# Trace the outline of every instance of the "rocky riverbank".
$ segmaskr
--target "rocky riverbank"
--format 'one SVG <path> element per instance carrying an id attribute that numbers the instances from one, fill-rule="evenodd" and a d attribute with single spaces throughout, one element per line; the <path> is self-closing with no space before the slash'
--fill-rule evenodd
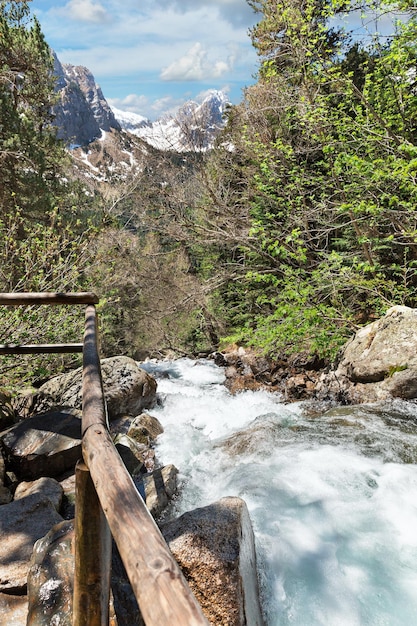
<path id="1" fill-rule="evenodd" d="M 70 626 L 73 567 L 74 465 L 81 456 L 81 369 L 51 379 L 35 393 L 26 393 L 14 401 L 5 393 L 0 394 L 0 525 L 2 532 L 0 551 L 0 624 L 17 626 L 49 624 L 58 619 L 61 625 Z M 310 400 L 313 406 L 384 402 L 394 398 L 413 400 L 417 397 L 417 311 L 406 307 L 393 307 L 379 320 L 359 330 L 345 346 L 334 366 L 298 355 L 287 361 L 272 361 L 241 347 L 212 355 L 216 362 L 225 368 L 226 385 L 233 394 L 249 389 L 266 389 L 282 394 L 284 401 Z M 216 625 L 262 625 L 258 596 L 253 534 L 246 506 L 241 498 L 226 498 L 210 506 L 187 513 L 178 519 L 161 525 L 161 530 L 210 622 Z M 163 432 L 163 424 L 143 410 L 149 410 L 157 400 L 157 381 L 127 356 L 102 360 L 105 394 L 114 441 L 125 464 L 153 516 L 157 521 L 177 489 L 177 469 L 172 465 L 160 468 L 154 454 L 154 442 Z M 142 624 L 140 613 L 116 549 L 114 549 L 112 581 L 111 624 L 115 626 Z"/>
<path id="2" fill-rule="evenodd" d="M 298 354 L 289 359 L 273 361 L 258 355 L 255 351 L 236 347 L 222 353 L 217 353 L 212 356 L 218 364 L 225 367 L 226 385 L 233 394 L 245 389 L 266 389 L 281 393 L 285 401 L 309 400 L 324 401 L 334 404 L 353 404 L 372 403 L 396 398 L 410 400 L 417 398 L 417 310 L 402 306 L 396 306 L 389 309 L 382 318 L 358 330 L 340 352 L 335 364 L 331 366 L 316 358 L 310 358 Z"/>
<path id="3" fill-rule="evenodd" d="M 24 394 L 15 403 L 4 393 L 0 400 L 0 525 L 2 532 L 0 551 L 0 625 L 16 626 L 58 623 L 62 626 L 72 626 L 72 601 L 75 481 L 74 470 L 77 460 L 81 458 L 81 369 L 50 380 L 35 393 Z M 159 527 L 211 624 L 228 625 L 262 624 L 258 593 L 253 532 L 246 505 L 240 498 L 225 498 L 209 506 L 192 511 Z M 116 446 L 151 514 L 157 521 L 177 490 L 177 469 L 172 465 L 159 468 L 152 445 L 163 432 L 163 426 L 155 417 L 142 411 L 152 407 L 157 400 L 157 381 L 127 356 L 102 360 L 103 381 L 111 432 Z M 111 587 L 111 626 L 141 626 L 143 622 L 117 550 L 114 545 Z"/>

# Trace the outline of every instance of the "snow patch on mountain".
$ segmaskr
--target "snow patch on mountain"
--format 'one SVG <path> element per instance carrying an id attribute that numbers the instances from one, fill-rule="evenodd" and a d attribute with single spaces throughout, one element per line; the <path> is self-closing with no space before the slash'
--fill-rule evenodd
<path id="1" fill-rule="evenodd" d="M 123 111 L 117 108 L 112 106 L 111 108 L 115 117 L 123 129 L 135 134 L 138 129 L 151 123 L 147 118 L 133 112 Z"/>
<path id="2" fill-rule="evenodd" d="M 219 91 L 211 90 L 200 103 L 193 101 L 186 102 L 183 106 L 179 108 L 175 115 L 162 117 L 154 122 L 134 113 L 122 111 L 112 107 L 113 114 L 123 129 L 139 137 L 147 143 L 158 149 L 180 152 L 193 151 L 206 151 L 213 146 L 215 139 L 225 122 L 225 113 L 230 103 L 225 93 Z"/>

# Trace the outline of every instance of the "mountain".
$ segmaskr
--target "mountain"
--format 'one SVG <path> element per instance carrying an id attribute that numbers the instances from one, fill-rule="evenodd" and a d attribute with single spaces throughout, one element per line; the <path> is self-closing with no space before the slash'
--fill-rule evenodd
<path id="1" fill-rule="evenodd" d="M 222 91 L 210 91 L 202 102 L 189 101 L 179 108 L 175 115 L 165 116 L 153 123 L 142 116 L 110 107 L 92 73 L 86 67 L 62 64 L 54 54 L 54 71 L 57 78 L 56 89 L 59 100 L 54 109 L 54 124 L 58 129 L 58 137 L 66 142 L 71 147 L 84 147 L 101 138 L 103 132 L 118 131 L 125 131 L 138 137 L 154 148 L 178 152 L 193 151 L 205 151 L 212 146 L 216 136 L 224 124 L 224 114 L 229 104 L 227 97 Z"/>
<path id="2" fill-rule="evenodd" d="M 150 157 L 151 152 L 163 150 L 172 152 L 205 151 L 213 145 L 216 136 L 224 123 L 224 113 L 228 105 L 228 100 L 224 93 L 211 90 L 201 103 L 191 101 L 186 103 L 173 115 L 164 117 L 154 122 L 134 113 L 126 112 L 110 107 L 93 75 L 86 67 L 63 64 L 54 56 L 58 101 L 53 110 L 54 120 L 58 137 L 64 140 L 72 154 L 76 176 L 81 177 L 92 189 L 99 185 L 129 180 L 133 172 L 139 172 Z"/>
<path id="3" fill-rule="evenodd" d="M 175 115 L 165 116 L 153 123 L 148 120 L 133 113 L 126 113 L 114 108 L 112 109 L 116 119 L 123 129 L 139 137 L 154 147 L 161 150 L 170 150 L 178 152 L 193 151 L 205 151 L 211 147 L 219 131 L 224 126 L 224 115 L 230 103 L 223 92 L 214 90 L 209 92 L 202 102 L 189 101 L 179 108 Z"/>
<path id="4" fill-rule="evenodd" d="M 54 124 L 58 129 L 58 137 L 71 146 L 86 146 L 95 140 L 100 138 L 103 131 L 108 132 L 113 129 L 121 132 L 121 127 L 114 115 L 93 75 L 86 67 L 67 64 L 62 64 L 54 54 L 54 71 L 57 77 L 56 88 L 59 99 L 53 111 L 55 117 Z"/>
<path id="5" fill-rule="evenodd" d="M 133 112 L 129 112 L 123 111 L 115 107 L 111 107 L 114 115 L 123 130 L 125 130 L 133 134 L 139 135 L 138 131 L 141 127 L 150 125 L 151 123 L 148 119 L 140 115 Z"/>

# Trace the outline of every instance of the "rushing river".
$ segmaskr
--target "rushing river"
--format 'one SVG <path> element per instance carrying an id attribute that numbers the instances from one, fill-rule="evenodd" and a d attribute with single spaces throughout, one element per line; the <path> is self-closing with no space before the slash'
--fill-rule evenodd
<path id="1" fill-rule="evenodd" d="M 173 463 L 180 469 L 181 493 L 174 506 L 175 515 L 213 502 L 224 496 L 233 495 L 242 497 L 248 506 L 255 534 L 263 610 L 267 626 L 417 626 L 417 464 L 417 404 L 396 402 L 378 410 L 372 407 L 339 408 L 320 415 L 309 414 L 304 403 L 285 404 L 278 394 L 247 391 L 232 397 L 223 385 L 224 372 L 209 361 L 184 360 L 145 365 L 157 378 L 161 404 L 151 412 L 159 418 L 165 429 L 157 448 L 158 459 L 164 464 Z M 249 429 L 245 436 L 240 432 Z"/>

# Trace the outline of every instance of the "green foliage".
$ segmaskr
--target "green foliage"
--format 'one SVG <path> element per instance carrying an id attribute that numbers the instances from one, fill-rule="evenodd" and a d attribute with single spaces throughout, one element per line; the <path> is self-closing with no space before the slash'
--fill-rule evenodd
<path id="1" fill-rule="evenodd" d="M 417 21 L 414 13 L 402 15 L 392 39 L 382 46 L 376 37 L 366 48 L 357 43 L 352 46 L 346 34 L 329 29 L 327 20 L 339 12 L 354 8 L 350 2 L 249 0 L 250 4 L 262 17 L 250 34 L 261 59 L 258 83 L 246 91 L 244 103 L 233 110 L 226 137 L 234 147 L 232 157 L 239 170 L 236 203 L 244 199 L 249 209 L 246 218 L 247 235 L 239 244 L 241 267 L 239 289 L 233 283 L 222 291 L 233 336 L 275 355 L 301 350 L 331 358 L 356 326 L 373 319 L 394 304 L 417 305 L 416 136 L 417 100 L 415 82 Z M 401 11 L 402 5 L 381 3 L 374 11 Z M 229 181 L 232 168 L 222 175 Z"/>
<path id="2" fill-rule="evenodd" d="M 66 193 L 67 185 L 62 175 L 62 165 L 68 161 L 63 147 L 56 139 L 52 124 L 52 106 L 55 101 L 53 69 L 53 61 L 50 49 L 46 43 L 37 20 L 31 16 L 28 1 L 15 2 L 0 2 L 0 162 L 1 172 L 0 203 L 4 210 L 11 210 L 16 202 L 30 219 L 42 219 L 59 201 Z"/>
<path id="3" fill-rule="evenodd" d="M 53 290 L 59 292 L 78 291 L 82 289 L 87 247 L 87 232 L 83 235 L 77 234 L 70 222 L 64 224 L 56 211 L 50 217 L 51 225 L 34 224 L 24 237 L 26 221 L 20 209 L 16 208 L 12 214 L 6 214 L 0 221 L 0 240 L 4 243 L 0 250 L 0 292 L 15 291 L 42 292 Z M 50 307 L 46 306 L 34 307 L 9 307 L 1 306 L 0 311 L 0 343 L 7 344 L 81 342 L 83 336 L 84 316 L 82 308 L 72 307 Z M 71 365 L 80 364 L 79 358 L 72 356 L 43 356 L 31 357 L 3 357 L 0 361 L 0 382 L 5 387 L 12 387 L 16 381 L 34 382 Z"/>
<path id="4" fill-rule="evenodd" d="M 81 291 L 86 284 L 85 277 L 87 238 L 92 235 L 91 212 L 87 198 L 78 185 L 69 182 L 69 158 L 51 126 L 53 105 L 55 101 L 52 55 L 36 19 L 31 16 L 28 1 L 0 2 L 0 242 L 0 292 L 28 291 Z M 0 307 L 0 343 L 44 343 L 81 342 L 83 334 L 83 311 L 74 307 L 21 307 Z M 11 387 L 18 381 L 35 381 L 79 361 L 78 357 L 3 357 L 0 362 L 0 379 L 3 386 Z"/>

